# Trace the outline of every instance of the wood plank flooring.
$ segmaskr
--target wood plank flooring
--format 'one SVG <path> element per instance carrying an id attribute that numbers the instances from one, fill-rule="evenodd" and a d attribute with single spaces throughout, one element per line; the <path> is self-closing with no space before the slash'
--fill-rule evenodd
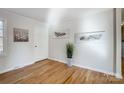
<path id="1" fill-rule="evenodd" d="M 43 60 L 45 61 L 35 63 L 35 64 L 30 65 L 19 69 L 2 74 L 0 74 L 0 83 L 3 84 L 100 84 L 105 83 L 103 84 L 114 83 L 124 83 L 124 79 L 120 80 L 121 79 L 116 79 L 114 76 L 106 75 L 102 73 L 97 72 L 85 69 L 73 66 L 72 67 L 68 67 L 66 64 L 50 60 Z M 124 69 L 123 72 L 124 74 Z"/>

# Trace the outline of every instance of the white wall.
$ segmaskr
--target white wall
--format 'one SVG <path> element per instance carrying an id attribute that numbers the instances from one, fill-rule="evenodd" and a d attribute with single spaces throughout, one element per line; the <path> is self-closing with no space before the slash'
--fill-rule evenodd
<path id="1" fill-rule="evenodd" d="M 65 50 L 65 45 L 69 40 L 69 42 L 73 42 L 75 45 L 74 62 L 73 64 L 84 68 L 88 68 L 94 70 L 106 73 L 113 74 L 114 72 L 114 63 L 113 59 L 114 55 L 113 46 L 114 46 L 113 41 L 113 19 L 113 9 L 94 9 L 94 11 L 91 10 L 91 11 L 87 9 L 85 13 L 82 11 L 84 10 L 80 11 L 79 10 L 80 16 L 79 16 L 78 12 L 74 13 L 73 14 L 72 13 L 72 11 L 66 11 L 68 14 L 71 14 L 73 15 L 73 17 L 69 16 L 69 17 L 62 15 L 61 19 L 59 19 L 59 23 L 51 26 L 49 30 L 49 58 L 61 61 L 62 62 L 67 62 Z M 93 32 L 94 31 L 105 31 L 105 35 L 104 38 L 98 41 L 91 41 L 80 44 L 75 44 L 74 41 L 74 33 L 87 32 Z M 70 29 L 70 36 L 69 38 L 61 39 L 53 39 L 52 36 L 52 32 L 58 29 Z M 58 18 L 57 20 L 53 20 L 57 22 L 58 22 Z"/>
<path id="2" fill-rule="evenodd" d="M 0 73 L 17 68 L 34 63 L 35 61 L 40 60 L 47 58 L 48 58 L 48 32 L 45 24 L 38 21 L 36 21 L 32 19 L 18 15 L 9 12 L 5 12 L 5 11 L 1 9 L 0 12 L 0 18 L 5 18 L 7 21 L 7 31 L 8 35 L 7 48 L 7 55 L 5 56 L 1 56 L 0 59 Z M 13 42 L 13 29 L 14 27 L 18 28 L 29 29 L 29 42 Z M 34 47 L 37 43 L 39 48 L 40 46 L 41 51 L 38 51 L 40 55 L 39 58 L 36 58 L 36 54 L 35 56 L 36 51 L 35 47 Z M 40 35 L 38 36 L 35 34 L 33 34 L 37 32 L 40 31 Z M 42 38 L 40 39 L 36 40 L 35 37 Z M 42 36 L 43 37 L 45 38 L 43 40 Z"/>
<path id="3" fill-rule="evenodd" d="M 49 51 L 48 48 L 48 37 L 47 26 L 44 24 L 34 20 L 21 16 L 0 10 L 0 17 L 7 19 L 8 29 L 8 43 L 7 41 L 8 47 L 8 51 L 6 56 L 2 57 L 0 57 L 0 72 L 3 72 L 12 69 L 20 67 L 33 63 L 38 60 L 43 59 L 48 57 L 48 51 L 49 53 L 49 58 L 61 61 L 66 63 L 67 61 L 65 51 L 65 44 L 68 42 L 73 42 L 75 45 L 74 59 L 74 63 L 73 64 L 78 66 L 95 70 L 106 73 L 113 74 L 114 70 L 114 63 L 113 59 L 114 55 L 113 40 L 113 9 L 85 9 L 85 12 L 81 9 L 77 10 L 71 9 L 66 9 L 62 10 L 62 14 L 59 10 L 55 11 L 52 8 L 50 15 L 48 15 L 48 22 L 50 23 L 49 32 Z M 75 44 L 74 39 L 74 33 L 87 32 L 93 32 L 94 31 L 105 31 L 105 37 L 102 39 L 98 41 L 87 42 L 80 44 Z M 30 41 L 28 42 L 17 43 L 13 42 L 13 27 L 15 27 L 29 29 L 30 33 L 29 35 L 30 37 Z M 57 30 L 58 29 L 69 29 L 70 34 L 69 38 L 61 39 L 53 39 L 51 35 L 53 31 Z M 35 45 L 39 46 L 35 49 L 34 47 Z M 50 19 L 53 18 L 54 20 Z M 43 30 L 40 32 L 38 31 Z M 39 41 L 37 40 L 42 39 Z"/>
<path id="4" fill-rule="evenodd" d="M 44 24 L 38 24 L 40 25 L 37 24 L 34 28 L 33 32 L 34 38 L 34 46 L 38 46 L 34 48 L 34 62 L 47 58 L 48 58 L 48 26 Z"/>

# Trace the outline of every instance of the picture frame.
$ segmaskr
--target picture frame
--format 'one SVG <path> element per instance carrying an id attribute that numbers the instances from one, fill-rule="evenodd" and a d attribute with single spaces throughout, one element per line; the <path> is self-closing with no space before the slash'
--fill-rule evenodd
<path id="1" fill-rule="evenodd" d="M 29 42 L 29 30 L 27 29 L 17 28 L 13 28 L 13 29 L 14 42 Z"/>
<path id="2" fill-rule="evenodd" d="M 64 39 L 69 38 L 69 33 L 70 35 L 69 30 L 70 29 L 62 29 L 64 30 L 60 29 L 62 30 L 56 30 L 52 32 L 52 38 L 55 39 Z"/>
<path id="3" fill-rule="evenodd" d="M 75 43 L 80 43 L 90 41 L 99 40 L 103 37 L 103 33 L 106 31 L 96 31 L 94 32 L 87 32 L 79 33 L 75 33 Z"/>

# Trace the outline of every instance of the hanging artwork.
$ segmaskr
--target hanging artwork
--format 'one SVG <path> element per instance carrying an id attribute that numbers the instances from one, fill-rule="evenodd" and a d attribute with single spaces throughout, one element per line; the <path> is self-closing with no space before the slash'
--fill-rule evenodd
<path id="1" fill-rule="evenodd" d="M 16 28 L 12 29 L 14 30 L 14 42 L 28 42 L 29 40 L 29 35 L 28 37 L 29 31 L 26 29 Z"/>
<path id="2" fill-rule="evenodd" d="M 60 29 L 62 30 L 59 30 L 53 31 L 52 36 L 54 39 L 59 39 L 68 38 L 69 36 L 69 30 L 68 29 L 64 30 Z"/>
<path id="3" fill-rule="evenodd" d="M 100 40 L 102 38 L 103 34 L 105 31 L 97 31 L 95 32 L 91 32 L 77 33 L 75 34 L 75 38 L 76 44 L 78 42 L 87 41 L 96 40 Z"/>

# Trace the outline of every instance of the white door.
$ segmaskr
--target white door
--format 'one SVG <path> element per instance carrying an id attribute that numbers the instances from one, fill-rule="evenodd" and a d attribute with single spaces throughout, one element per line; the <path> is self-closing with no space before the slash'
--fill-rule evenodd
<path id="1" fill-rule="evenodd" d="M 48 58 L 48 33 L 47 29 L 45 25 L 39 24 L 41 25 L 37 25 L 34 29 L 34 61 L 38 61 L 43 60 L 47 58 Z"/>

